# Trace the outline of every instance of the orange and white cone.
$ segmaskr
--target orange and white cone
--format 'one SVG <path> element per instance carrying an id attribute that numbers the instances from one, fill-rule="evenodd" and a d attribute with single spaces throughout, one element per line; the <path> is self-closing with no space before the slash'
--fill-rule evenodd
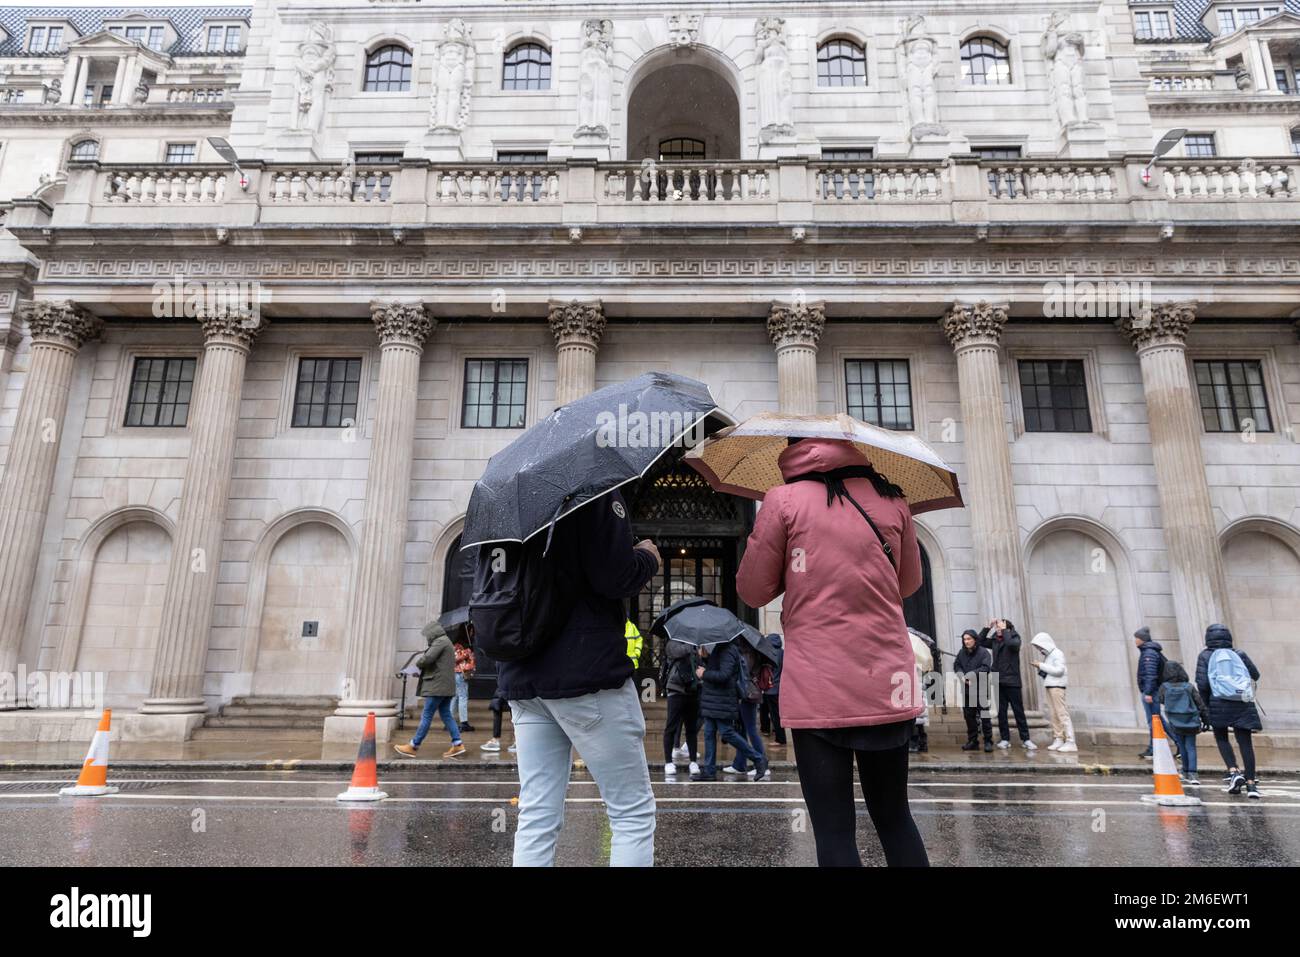
<path id="1" fill-rule="evenodd" d="M 1152 715 L 1152 747 L 1154 784 L 1155 790 L 1153 794 L 1142 796 L 1142 800 L 1164 806 L 1198 806 L 1203 803 L 1200 798 L 1186 795 L 1183 790 L 1171 749 L 1159 715 Z"/>
<path id="2" fill-rule="evenodd" d="M 379 789 L 377 777 L 376 746 L 376 717 L 374 712 L 368 712 L 350 787 L 336 798 L 340 801 L 374 802 L 385 799 L 388 795 Z"/>
<path id="3" fill-rule="evenodd" d="M 71 796 L 97 796 L 117 793 L 119 788 L 106 785 L 111 721 L 111 709 L 105 709 L 91 743 L 76 784 L 59 790 L 60 795 Z"/>

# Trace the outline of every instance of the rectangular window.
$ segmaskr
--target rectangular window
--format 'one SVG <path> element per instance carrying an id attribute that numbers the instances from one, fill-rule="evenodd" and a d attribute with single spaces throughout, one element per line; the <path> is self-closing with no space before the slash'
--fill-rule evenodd
<path id="1" fill-rule="evenodd" d="M 544 181 L 540 175 L 534 175 L 530 181 L 525 178 L 521 184 L 518 177 L 501 176 L 499 198 L 503 201 L 522 198 L 518 193 L 522 190 L 523 195 L 531 194 L 532 201 L 540 201 Z M 516 164 L 545 164 L 548 160 L 548 154 L 544 151 L 503 151 L 497 152 L 497 161 L 501 163 Z"/>
<path id="2" fill-rule="evenodd" d="M 1260 20 L 1260 12 L 1259 8 L 1243 8 L 1238 11 L 1239 15 L 1239 23 L 1243 26 L 1250 23 L 1256 22 Z"/>
<path id="3" fill-rule="evenodd" d="M 292 427 L 339 427 L 356 424 L 361 364 L 361 358 L 302 358 L 299 362 L 292 421 Z"/>
<path id="4" fill-rule="evenodd" d="M 358 174 L 353 184 L 353 200 L 370 202 L 377 198 L 385 202 L 390 196 L 392 181 L 392 173 L 364 167 L 385 166 L 397 166 L 404 155 L 398 152 L 357 152 L 354 158 Z"/>
<path id="5" fill-rule="evenodd" d="M 32 27 L 31 34 L 30 48 L 31 52 L 43 52 L 45 48 L 45 39 L 46 27 Z"/>
<path id="6" fill-rule="evenodd" d="M 865 422 L 891 429 L 910 430 L 914 427 L 911 401 L 909 365 L 907 360 L 872 359 L 868 360 L 846 360 L 845 372 L 846 384 L 846 403 L 848 414 Z"/>
<path id="7" fill-rule="evenodd" d="M 1217 10 L 1217 16 L 1220 35 L 1225 35 L 1234 32 L 1236 28 L 1236 23 L 1234 14 L 1232 10 L 1221 10 Z"/>
<path id="8" fill-rule="evenodd" d="M 1191 133 L 1184 137 L 1186 156 L 1190 158 L 1212 158 L 1217 156 L 1214 134 L 1210 133 Z"/>
<path id="9" fill-rule="evenodd" d="M 195 358 L 177 357 L 137 357 L 134 363 L 124 423 L 125 427 L 184 427 L 187 422 L 196 364 Z"/>
<path id="10" fill-rule="evenodd" d="M 237 52 L 240 48 L 240 36 L 241 32 L 239 26 L 230 26 L 226 28 L 225 45 L 226 52 Z"/>
<path id="11" fill-rule="evenodd" d="M 987 175 L 991 195 L 1013 198 L 1023 191 L 1019 181 L 1022 174 L 1018 169 L 998 170 L 990 170 Z M 1003 159 L 1009 160 L 1022 158 L 1022 148 L 1018 146 L 972 146 L 971 152 L 982 159 L 996 160 Z"/>
<path id="12" fill-rule="evenodd" d="M 821 190 L 823 200 L 833 194 L 838 199 L 842 199 L 847 195 L 851 198 L 858 199 L 863 198 L 874 199 L 874 174 L 869 171 L 845 170 L 822 174 Z M 874 148 L 866 147 L 827 148 L 821 151 L 821 159 L 833 162 L 860 162 L 872 160 L 874 156 Z"/>
<path id="13" fill-rule="evenodd" d="M 167 143 L 164 162 L 171 164 L 193 163 L 196 158 L 196 144 L 190 143 Z"/>
<path id="14" fill-rule="evenodd" d="M 152 49 L 161 51 L 164 38 L 164 28 L 161 26 L 151 26 L 149 30 L 148 46 Z"/>
<path id="15" fill-rule="evenodd" d="M 212 26 L 208 28 L 206 52 L 219 52 L 222 47 L 222 43 L 224 32 L 224 28 L 220 26 Z"/>
<path id="16" fill-rule="evenodd" d="M 1134 12 L 1135 38 L 1140 39 L 1150 39 L 1153 35 L 1151 14 L 1147 12 Z"/>
<path id="17" fill-rule="evenodd" d="M 1092 430 L 1083 360 L 1023 360 L 1018 363 L 1021 397 L 1026 432 L 1074 432 L 1085 433 Z"/>
<path id="18" fill-rule="evenodd" d="M 1170 13 L 1164 12 L 1155 12 L 1153 15 L 1153 32 L 1155 37 L 1160 38 L 1173 38 Z"/>
<path id="19" fill-rule="evenodd" d="M 145 27 L 141 26 L 130 26 L 125 29 L 125 38 L 130 41 L 138 41 L 143 43 L 146 33 Z"/>
<path id="20" fill-rule="evenodd" d="M 1249 427 L 1256 432 L 1273 432 L 1263 380 L 1262 362 L 1249 360 L 1235 361 L 1216 361 L 1194 361 L 1196 381 L 1204 425 L 1206 432 L 1239 432 Z"/>
<path id="21" fill-rule="evenodd" d="M 525 416 L 528 370 L 528 359 L 466 359 L 461 424 L 465 428 L 522 428 L 525 424 Z"/>

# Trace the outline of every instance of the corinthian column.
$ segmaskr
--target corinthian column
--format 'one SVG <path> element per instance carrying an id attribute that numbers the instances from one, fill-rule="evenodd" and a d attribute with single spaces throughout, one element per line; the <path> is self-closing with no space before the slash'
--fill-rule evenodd
<path id="1" fill-rule="evenodd" d="M 424 345 L 435 324 L 419 302 L 373 302 L 372 317 L 381 344 L 377 408 L 374 418 L 355 588 L 350 606 L 344 693 L 335 714 L 325 721 L 325 740 L 353 741 L 358 738 L 368 711 L 376 712 L 378 739 L 390 738 L 398 703 L 392 692 L 402 584 L 420 363 Z"/>
<path id="2" fill-rule="evenodd" d="M 551 303 L 549 314 L 549 324 L 556 341 L 557 360 L 556 407 L 564 405 L 595 390 L 596 376 L 596 355 L 606 324 L 601 303 L 572 301 L 564 303 Z"/>
<path id="3" fill-rule="evenodd" d="M 188 429 L 190 442 L 169 565 L 149 695 L 123 728 L 124 737 L 185 740 L 204 716 L 203 681 L 230 488 L 240 399 L 248 354 L 263 325 L 260 317 L 233 311 L 199 318 L 204 334 L 203 360 L 193 395 Z"/>
<path id="4" fill-rule="evenodd" d="M 1186 360 L 1186 334 L 1195 317 L 1195 304 L 1185 302 L 1156 305 L 1149 316 L 1118 320 L 1117 327 L 1136 349 L 1141 369 L 1165 543 L 1168 553 L 1176 621 L 1183 650 L 1199 648 L 1207 624 L 1227 621 L 1226 587 L 1218 538 L 1210 498 L 1201 445 L 1202 424 Z"/>
<path id="5" fill-rule="evenodd" d="M 1028 634 L 1021 547 L 1005 422 L 1000 373 L 1000 337 L 1007 318 L 1007 307 L 983 302 L 974 305 L 955 303 L 942 320 L 942 327 L 955 352 L 964 432 L 963 441 L 967 468 L 966 497 L 970 518 L 980 619 L 996 617 L 1012 620 L 1023 636 Z M 1034 682 L 1024 682 L 1027 704 L 1035 687 Z"/>
<path id="6" fill-rule="evenodd" d="M 775 348 L 777 362 L 779 411 L 796 414 L 815 414 L 817 410 L 817 349 L 825 324 L 823 305 L 819 302 L 795 304 L 772 303 L 767 324 L 767 332 Z"/>
<path id="7" fill-rule="evenodd" d="M 22 311 L 32 339 L 29 366 L 15 420 L 0 488 L 0 673 L 12 673 L 16 667 L 34 582 L 77 352 L 83 343 L 99 334 L 101 322 L 72 302 L 41 302 L 27 303 Z M 12 699 L 9 682 L 0 682 L 0 694 Z M 0 700 L 0 706 L 14 704 L 12 700 Z"/>

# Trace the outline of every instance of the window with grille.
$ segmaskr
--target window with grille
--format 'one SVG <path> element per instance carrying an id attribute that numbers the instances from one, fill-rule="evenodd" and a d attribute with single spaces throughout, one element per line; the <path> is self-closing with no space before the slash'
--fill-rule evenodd
<path id="1" fill-rule="evenodd" d="M 1193 158 L 1211 158 L 1217 156 L 1214 133 L 1189 133 L 1183 139 L 1186 157 Z"/>
<path id="2" fill-rule="evenodd" d="M 546 90 L 550 88 L 551 66 L 551 52 L 540 44 L 533 42 L 525 42 L 516 45 L 505 53 L 503 67 L 503 90 Z"/>
<path id="3" fill-rule="evenodd" d="M 146 35 L 146 28 L 142 26 L 130 26 L 125 28 L 125 38 L 130 41 L 134 41 L 143 43 Z"/>
<path id="4" fill-rule="evenodd" d="M 998 196 L 1015 197 L 1024 191 L 1020 182 L 1021 171 L 1017 169 L 1000 170 L 990 170 L 987 175 L 991 195 Z M 1022 158 L 1022 149 L 1018 146 L 973 146 L 970 151 L 982 159 L 995 160 L 1013 160 Z"/>
<path id="5" fill-rule="evenodd" d="M 98 141 L 91 139 L 85 139 L 74 144 L 71 150 L 69 158 L 74 161 L 90 161 L 98 159 L 100 147 Z"/>
<path id="6" fill-rule="evenodd" d="M 504 201 L 514 199 L 522 199 L 524 195 L 530 195 L 533 201 L 540 200 L 543 188 L 543 178 L 540 174 L 529 177 L 520 177 L 503 175 L 500 180 L 498 198 Z M 544 151 L 515 150 L 511 151 L 502 150 L 497 152 L 497 162 L 512 164 L 542 164 L 548 162 L 548 154 Z"/>
<path id="7" fill-rule="evenodd" d="M 994 85 L 1011 83 L 1011 75 L 1009 54 L 1007 46 L 994 38 L 985 35 L 968 39 L 961 47 L 962 77 L 965 83 L 977 85 Z"/>
<path id="8" fill-rule="evenodd" d="M 412 53 L 399 44 L 390 44 L 375 50 L 367 59 L 363 90 L 370 92 L 396 92 L 410 90 L 412 66 Z"/>
<path id="9" fill-rule="evenodd" d="M 1209 360 L 1193 362 L 1204 427 L 1207 432 L 1239 432 L 1250 426 L 1257 432 L 1272 432 L 1273 428 L 1263 378 L 1262 362 L 1250 360 Z"/>
<path id="10" fill-rule="evenodd" d="M 659 144 L 659 160 L 664 161 L 703 161 L 706 157 L 706 146 L 705 141 L 693 138 L 680 137 L 661 140 Z"/>
<path id="11" fill-rule="evenodd" d="M 149 28 L 149 33 L 148 46 L 152 49 L 159 51 L 163 49 L 164 32 L 164 28 L 160 26 L 154 26 Z"/>
<path id="12" fill-rule="evenodd" d="M 521 428 L 525 426 L 528 367 L 528 359 L 466 359 L 461 424 L 465 428 Z"/>
<path id="13" fill-rule="evenodd" d="M 866 57 L 864 48 L 855 42 L 845 38 L 838 38 L 827 41 L 818 47 L 817 56 L 818 86 L 828 87 L 865 86 L 867 81 L 866 72 Z"/>
<path id="14" fill-rule="evenodd" d="M 193 357 L 137 357 L 134 362 L 124 422 L 125 427 L 184 427 L 187 422 L 196 364 Z"/>
<path id="15" fill-rule="evenodd" d="M 1073 432 L 1084 433 L 1092 431 L 1084 364 L 1082 360 L 1022 360 L 1018 363 L 1021 398 L 1026 432 Z"/>
<path id="16" fill-rule="evenodd" d="M 178 164 L 193 163 L 196 158 L 196 143 L 167 143 L 164 162 Z"/>
<path id="17" fill-rule="evenodd" d="M 824 200 L 832 195 L 841 200 L 846 196 L 856 199 L 863 198 L 873 199 L 875 195 L 874 188 L 874 174 L 868 170 L 860 171 L 851 169 L 822 172 L 821 181 L 821 195 Z M 870 161 L 874 158 L 874 150 L 869 147 L 847 147 L 843 148 L 822 149 L 821 156 L 823 160 L 838 162 Z"/>
<path id="18" fill-rule="evenodd" d="M 291 427 L 338 427 L 356 424 L 361 365 L 361 358 L 315 358 L 300 358 Z"/>
<path id="19" fill-rule="evenodd" d="M 392 176 L 391 172 L 363 168 L 386 165 L 397 166 L 404 154 L 393 152 L 357 152 L 353 160 L 358 168 L 358 176 L 353 185 L 353 198 L 369 201 L 375 198 L 386 201 L 391 194 Z"/>
<path id="20" fill-rule="evenodd" d="M 1290 140 L 1292 152 L 1296 155 L 1300 157 L 1300 126 L 1291 131 Z"/>
<path id="21" fill-rule="evenodd" d="M 225 48 L 226 52 L 238 52 L 240 48 L 241 30 L 239 26 L 230 26 L 226 28 L 225 41 Z"/>
<path id="22" fill-rule="evenodd" d="M 913 426 L 909 365 L 906 359 L 852 359 L 845 362 L 846 392 L 846 403 L 848 414 L 868 423 L 892 429 L 911 430 Z"/>

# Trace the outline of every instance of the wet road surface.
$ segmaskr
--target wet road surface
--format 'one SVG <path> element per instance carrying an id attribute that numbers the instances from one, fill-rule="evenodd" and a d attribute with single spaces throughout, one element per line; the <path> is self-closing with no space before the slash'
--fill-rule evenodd
<path id="1" fill-rule="evenodd" d="M 374 806 L 340 805 L 336 800 L 349 776 L 322 772 L 119 772 L 109 779 L 121 793 L 101 798 L 60 798 L 56 791 L 76 776 L 46 771 L 0 774 L 0 866 L 52 865 L 508 865 L 519 793 L 513 771 L 464 774 L 448 771 L 383 775 L 381 785 L 390 798 Z M 1262 802 L 1225 794 L 1209 775 L 1199 793 L 1206 805 L 1191 809 L 1158 809 L 1139 800 L 1152 789 L 1148 778 L 1087 775 L 1005 775 L 913 772 L 911 790 L 912 809 L 933 864 L 998 866 L 1293 865 L 1300 861 L 1300 774 L 1261 780 Z M 655 859 L 659 865 L 812 865 L 816 856 L 797 781 L 790 772 L 770 782 L 689 783 L 652 776 L 659 809 Z M 573 773 L 557 864 L 600 865 L 608 861 L 609 830 L 597 789 L 585 772 Z M 863 805 L 859 804 L 859 841 L 865 863 L 884 863 Z"/>

